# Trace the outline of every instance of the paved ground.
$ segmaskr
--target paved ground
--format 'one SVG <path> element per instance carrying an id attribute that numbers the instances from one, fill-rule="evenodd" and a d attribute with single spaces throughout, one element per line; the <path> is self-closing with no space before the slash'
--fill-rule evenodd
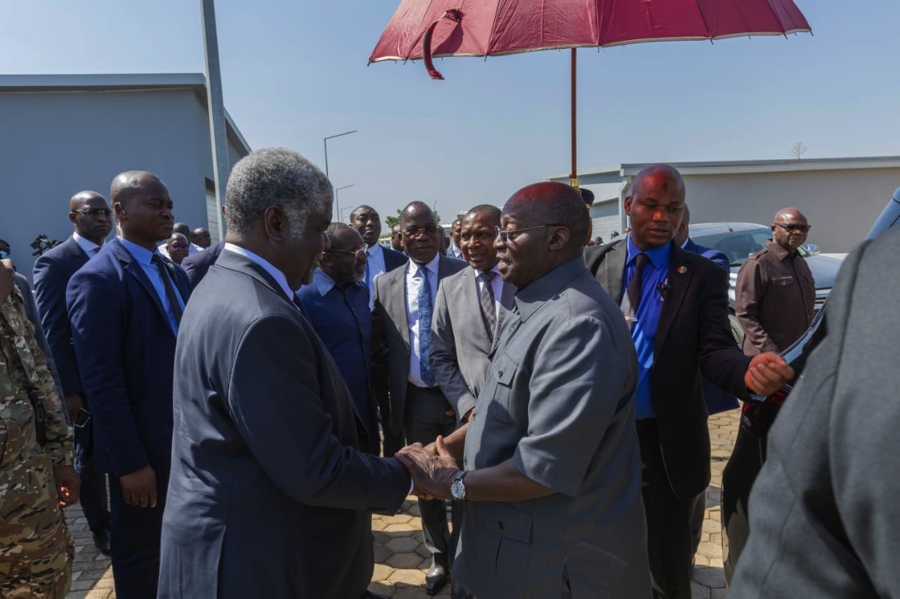
<path id="1" fill-rule="evenodd" d="M 412 498 L 404 504 L 403 512 L 393 517 L 376 516 L 373 521 L 376 562 L 371 591 L 397 599 L 426 599 L 424 576 L 431 564 L 423 545 L 416 501 Z M 722 561 L 719 501 L 722 470 L 731 452 L 737 432 L 739 409 L 711 417 L 709 426 L 712 445 L 712 480 L 707 492 L 707 507 L 702 540 L 696 558 L 693 589 L 693 599 L 718 599 L 726 597 Z M 112 572 L 109 560 L 97 552 L 80 508 L 76 506 L 67 511 L 71 531 L 76 544 L 72 589 L 66 599 L 114 599 Z M 438 597 L 449 597 L 449 590 L 445 589 Z"/>

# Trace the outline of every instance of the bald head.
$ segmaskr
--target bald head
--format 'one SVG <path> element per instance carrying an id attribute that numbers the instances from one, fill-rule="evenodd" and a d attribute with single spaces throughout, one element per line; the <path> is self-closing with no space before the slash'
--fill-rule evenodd
<path id="1" fill-rule="evenodd" d="M 670 165 L 666 164 L 655 164 L 644 168 L 636 176 L 633 185 L 632 195 L 644 190 L 647 187 L 652 186 L 662 192 L 673 195 L 680 198 L 682 202 L 685 200 L 686 192 L 683 178 L 679 171 Z"/>
<path id="2" fill-rule="evenodd" d="M 805 216 L 796 208 L 786 208 L 777 212 L 773 220 L 773 224 L 771 228 L 773 236 L 773 241 L 778 245 L 785 249 L 788 253 L 793 254 L 797 249 L 801 245 L 806 241 L 809 228 L 808 222 Z"/>
<path id="3" fill-rule="evenodd" d="M 127 171 L 116 176 L 112 181 L 110 194 L 119 227 L 124 238 L 151 251 L 155 249 L 157 242 L 168 239 L 172 235 L 174 218 L 172 212 L 173 204 L 167 188 L 160 178 L 148 171 Z"/>
<path id="4" fill-rule="evenodd" d="M 509 199 L 503 211 L 505 213 L 508 206 L 515 205 L 526 214 L 529 221 L 538 224 L 553 224 L 567 227 L 571 234 L 565 253 L 573 257 L 582 252 L 583 242 L 587 237 L 590 224 L 590 219 L 582 195 L 577 189 L 563 183 L 551 182 L 541 182 L 522 188 Z"/>
<path id="5" fill-rule="evenodd" d="M 102 195 L 94 191 L 83 191 L 74 195 L 69 202 L 69 218 L 73 225 L 75 232 L 80 236 L 100 246 L 112 228 L 112 219 L 110 206 Z"/>

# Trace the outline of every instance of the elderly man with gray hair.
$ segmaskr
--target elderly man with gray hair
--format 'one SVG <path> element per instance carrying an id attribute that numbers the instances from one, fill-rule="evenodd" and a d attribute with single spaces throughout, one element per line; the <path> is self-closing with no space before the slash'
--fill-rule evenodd
<path id="1" fill-rule="evenodd" d="M 159 597 L 371 598 L 367 589 L 374 567 L 371 513 L 396 513 L 411 488 L 410 477 L 400 462 L 361 453 L 352 398 L 328 352 L 300 311 L 294 295 L 301 285 L 310 283 L 321 252 L 330 246 L 324 234 L 331 221 L 333 188 L 324 174 L 302 156 L 287 149 L 265 149 L 250 154 L 233 167 L 225 197 L 228 232 L 223 250 L 184 312 L 176 353 L 172 471 L 163 528 Z"/>

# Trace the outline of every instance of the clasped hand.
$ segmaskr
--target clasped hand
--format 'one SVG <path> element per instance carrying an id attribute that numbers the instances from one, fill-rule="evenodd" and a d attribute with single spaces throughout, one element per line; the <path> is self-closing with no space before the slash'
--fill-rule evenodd
<path id="1" fill-rule="evenodd" d="M 443 438 L 439 436 L 435 442 L 427 446 L 417 443 L 402 448 L 394 457 L 406 467 L 415 484 L 413 494 L 422 499 L 452 499 L 450 488 L 454 477 L 459 471 L 455 458 L 450 453 L 445 446 Z"/>

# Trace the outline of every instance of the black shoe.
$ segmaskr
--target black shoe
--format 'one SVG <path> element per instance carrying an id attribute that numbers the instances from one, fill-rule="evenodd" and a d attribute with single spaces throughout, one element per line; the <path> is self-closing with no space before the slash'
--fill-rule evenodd
<path id="1" fill-rule="evenodd" d="M 449 579 L 447 568 L 436 564 L 426 575 L 426 592 L 429 596 L 433 596 L 442 590 L 446 585 Z"/>
<path id="2" fill-rule="evenodd" d="M 108 557 L 110 556 L 110 531 L 108 529 L 102 531 L 93 533 L 93 538 L 94 544 L 102 554 Z"/>

